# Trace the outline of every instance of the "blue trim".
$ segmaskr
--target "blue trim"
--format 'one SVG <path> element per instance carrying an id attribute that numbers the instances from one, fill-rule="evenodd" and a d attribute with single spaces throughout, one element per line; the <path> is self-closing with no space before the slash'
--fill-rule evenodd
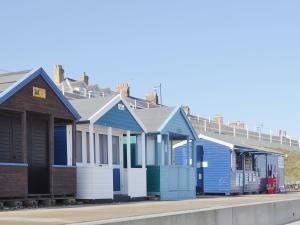
<path id="1" fill-rule="evenodd" d="M 18 166 L 22 167 L 22 166 L 26 167 L 29 165 L 26 163 L 0 163 L 0 166 Z"/>
<path id="2" fill-rule="evenodd" d="M 191 123 L 187 117 L 185 113 L 182 108 L 183 107 L 176 107 L 174 110 L 163 123 L 160 127 L 158 131 L 161 133 L 163 130 L 171 120 L 176 114 L 179 110 L 181 114 L 191 131 L 193 135 L 195 140 L 198 140 L 198 136 Z"/>
<path id="3" fill-rule="evenodd" d="M 61 101 L 67 108 L 72 115 L 74 116 L 77 121 L 81 118 L 77 111 L 74 108 L 67 99 L 61 92 L 52 80 L 43 69 L 42 67 L 39 68 L 28 73 L 21 79 L 4 91 L 0 94 L 0 105 L 13 95 L 30 82 L 34 79 L 40 75 L 46 82 Z"/>

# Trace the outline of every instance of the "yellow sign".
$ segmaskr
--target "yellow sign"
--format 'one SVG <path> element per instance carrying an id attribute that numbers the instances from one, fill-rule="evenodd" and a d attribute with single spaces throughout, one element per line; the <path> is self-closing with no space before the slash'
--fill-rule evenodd
<path id="1" fill-rule="evenodd" d="M 33 96 L 36 97 L 44 99 L 46 99 L 46 89 L 35 87 L 33 87 Z"/>

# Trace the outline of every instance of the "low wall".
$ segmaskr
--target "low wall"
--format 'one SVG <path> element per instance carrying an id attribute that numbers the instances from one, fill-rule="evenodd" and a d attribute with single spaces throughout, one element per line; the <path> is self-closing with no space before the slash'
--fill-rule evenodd
<path id="1" fill-rule="evenodd" d="M 98 225 L 102 224 L 111 225 L 152 225 L 156 224 L 163 225 L 274 225 L 280 225 L 295 221 L 300 219 L 300 199 L 295 200 L 281 201 L 255 204 L 245 204 L 228 207 L 222 207 L 206 209 L 177 212 L 134 217 L 119 219 L 115 219 L 95 222 L 79 223 L 81 225 Z"/>

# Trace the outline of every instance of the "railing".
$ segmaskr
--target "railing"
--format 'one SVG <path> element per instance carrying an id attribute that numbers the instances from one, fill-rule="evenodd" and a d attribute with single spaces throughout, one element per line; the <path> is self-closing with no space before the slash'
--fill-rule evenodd
<path id="1" fill-rule="evenodd" d="M 263 143 L 277 144 L 283 147 L 291 147 L 296 148 L 300 150 L 300 141 L 290 138 L 282 136 L 275 135 L 271 133 L 267 134 L 262 132 L 252 131 L 248 129 L 244 129 L 234 128 L 230 126 L 223 124 L 218 124 L 214 122 L 199 116 L 190 115 L 189 118 L 192 124 L 198 133 L 212 133 L 216 135 L 243 138 L 249 140 L 254 140 Z"/>

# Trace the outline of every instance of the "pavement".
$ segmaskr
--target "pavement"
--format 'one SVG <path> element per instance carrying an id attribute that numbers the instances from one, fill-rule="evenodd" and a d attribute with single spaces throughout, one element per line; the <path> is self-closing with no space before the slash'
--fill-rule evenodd
<path id="1" fill-rule="evenodd" d="M 93 221 L 99 221 L 113 219 L 117 219 L 138 216 L 153 215 L 163 213 L 179 212 L 181 211 L 203 209 L 212 209 L 218 207 L 226 207 L 247 204 L 263 203 L 277 201 L 300 199 L 300 192 L 293 193 L 270 195 L 249 195 L 239 196 L 217 197 L 210 197 L 206 196 L 191 200 L 173 201 L 149 201 L 134 203 L 111 204 L 95 205 L 80 205 L 69 207 L 39 208 L 40 209 L 24 209 L 13 211 L 4 211 L 0 212 L 0 225 L 56 225 L 78 223 Z"/>

